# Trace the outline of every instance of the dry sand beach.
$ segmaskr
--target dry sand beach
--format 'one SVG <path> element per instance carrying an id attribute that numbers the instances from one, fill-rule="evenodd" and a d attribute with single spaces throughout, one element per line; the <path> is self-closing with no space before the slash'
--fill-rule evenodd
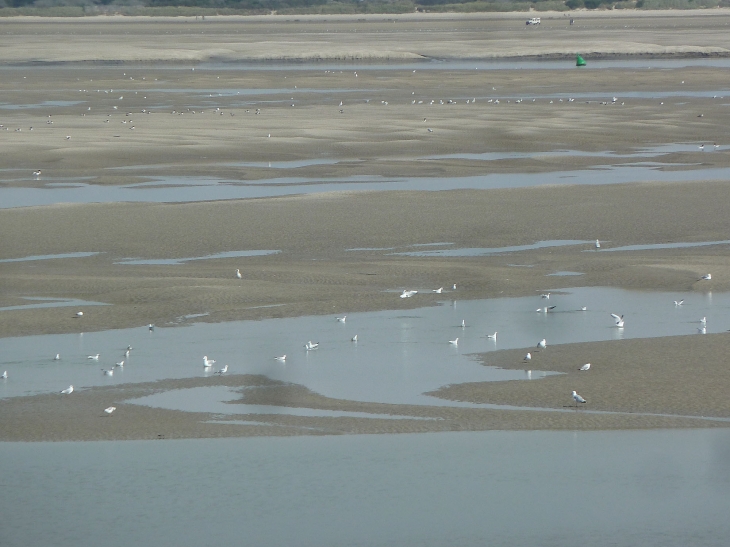
<path id="1" fill-rule="evenodd" d="M 573 65 L 572 56 L 729 55 L 730 12 L 709 11 L 698 14 L 579 14 L 572 28 L 562 14 L 545 15 L 540 29 L 525 29 L 524 15 L 331 18 L 176 19 L 0 20 L 0 125 L 0 190 L 47 190 L 49 184 L 83 182 L 102 189 L 177 177 L 201 177 L 273 188 L 281 176 L 335 180 L 351 177 L 452 177 L 556 173 L 661 161 L 660 172 L 688 173 L 685 181 L 586 185 L 565 183 L 521 188 L 375 191 L 294 191 L 288 196 L 167 203 L 69 203 L 0 209 L 0 307 L 22 305 L 26 296 L 73 298 L 112 304 L 84 309 L 83 331 L 166 324 L 183 315 L 208 313 L 199 320 L 214 322 L 418 307 L 437 303 L 439 295 L 399 300 L 390 290 L 458 283 L 460 299 L 534 295 L 543 290 L 547 273 L 568 270 L 585 275 L 552 278 L 552 287 L 607 286 L 653 291 L 729 291 L 730 267 L 726 245 L 617 253 L 589 253 L 590 245 L 522 251 L 517 269 L 514 255 L 442 258 L 393 255 L 414 245 L 448 241 L 456 248 L 514 246 L 545 240 L 602 240 L 609 246 L 728 240 L 730 181 L 725 173 L 708 180 L 692 179 L 692 170 L 730 168 L 728 100 L 712 96 L 728 89 L 728 68 L 698 65 L 647 70 L 634 68 L 496 70 L 366 67 L 331 70 L 328 61 L 482 60 L 497 57 L 555 57 Z M 399 406 L 329 399 L 298 386 L 249 375 L 92 388 L 63 399 L 57 393 L 0 399 L 0 440 L 72 440 L 127 439 L 505 429 L 599 429 L 726 426 L 730 422 L 701 420 L 692 417 L 730 418 L 727 398 L 726 333 L 709 336 L 554 345 L 532 362 L 533 369 L 566 373 L 531 382 L 513 381 L 445 386 L 433 394 L 444 399 L 565 410 L 567 393 L 576 388 L 599 413 Z M 259 403 L 434 418 L 438 420 L 277 417 L 268 425 L 209 424 L 210 415 L 149 408 L 120 402 L 153 392 L 212 384 L 238 387 L 271 382 L 270 396 Z M 0 337 L 79 332 L 80 326 L 69 307 L 0 311 Z M 124 258 L 165 259 L 203 256 L 246 249 L 280 251 L 266 256 L 202 260 L 173 265 L 119 264 Z M 523 369 L 522 349 L 481 356 L 484 365 Z M 277 60 L 322 60 L 321 67 L 246 65 L 245 69 L 214 63 Z M 625 158 L 638 148 L 687 144 L 656 158 Z M 9 262 L 25 256 L 96 252 L 85 258 Z M 491 161 L 444 155 L 523 152 Z M 302 161 L 283 175 L 267 162 Z M 100 415 L 108 400 L 120 408 L 111 418 Z M 589 376 L 574 370 L 585 360 L 595 364 Z M 571 94 L 594 97 L 569 102 Z M 581 151 L 556 157 L 554 150 Z M 697 280 L 712 271 L 712 282 Z"/>

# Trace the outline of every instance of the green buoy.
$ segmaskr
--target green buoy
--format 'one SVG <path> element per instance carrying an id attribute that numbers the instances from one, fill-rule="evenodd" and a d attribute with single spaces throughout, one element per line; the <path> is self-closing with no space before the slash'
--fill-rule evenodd
<path id="1" fill-rule="evenodd" d="M 576 66 L 580 67 L 582 66 L 586 66 L 586 63 L 584 59 L 578 54 L 577 56 L 576 54 Z"/>

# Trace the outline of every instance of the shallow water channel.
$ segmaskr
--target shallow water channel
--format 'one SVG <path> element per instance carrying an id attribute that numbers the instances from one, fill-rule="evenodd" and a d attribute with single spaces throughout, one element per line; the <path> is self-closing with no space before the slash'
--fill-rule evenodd
<path id="1" fill-rule="evenodd" d="M 152 332 L 146 327 L 79 334 L 30 336 L 2 339 L 1 370 L 8 370 L 9 378 L 0 382 L 0 397 L 59 391 L 72 383 L 77 389 L 93 386 L 212 375 L 214 371 L 228 364 L 228 374 L 261 374 L 276 380 L 304 385 L 316 393 L 339 399 L 399 404 L 474 406 L 434 398 L 423 394 L 445 385 L 466 382 L 540 378 L 543 373 L 499 369 L 480 365 L 471 354 L 516 348 L 532 349 L 544 337 L 549 345 L 576 342 L 681 335 L 699 335 L 700 318 L 707 317 L 707 333 L 727 331 L 730 326 L 730 294 L 641 292 L 609 288 L 577 288 L 551 293 L 549 300 L 537 296 L 458 301 L 458 291 L 443 292 L 443 304 L 415 309 L 346 314 L 346 323 L 338 322 L 334 315 L 219 323 L 201 323 L 165 328 L 159 324 Z M 221 393 L 199 391 L 192 397 L 178 397 L 172 402 L 152 397 L 144 402 L 155 406 L 201 411 L 201 401 L 208 397 L 211 413 L 220 411 Z M 134 347 L 122 370 L 117 368 L 113 377 L 104 376 L 100 369 L 108 369 L 121 360 L 127 344 Z M 609 313 L 625 315 L 625 328 L 618 329 Z M 209 369 L 203 369 L 203 354 L 218 362 Z M 319 342 L 318 350 L 307 351 L 303 345 L 308 341 Z M 231 412 L 246 414 L 246 405 L 232 405 Z M 93 322 L 93 307 L 78 323 Z M 545 313 L 536 309 L 555 304 L 555 309 Z M 275 361 L 274 356 L 286 355 L 286 362 Z M 86 358 L 100 352 L 99 361 Z M 545 291 L 550 290 L 550 277 L 546 279 Z M 674 306 L 674 300 L 683 300 L 683 306 Z M 486 337 L 497 331 L 497 340 Z M 426 293 L 431 288 L 415 287 Z M 61 361 L 52 359 L 59 352 Z M 458 346 L 449 342 L 458 338 Z"/>

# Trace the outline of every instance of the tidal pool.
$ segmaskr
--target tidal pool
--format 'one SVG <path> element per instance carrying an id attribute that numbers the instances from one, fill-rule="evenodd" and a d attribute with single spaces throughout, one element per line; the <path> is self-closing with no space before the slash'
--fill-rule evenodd
<path id="1" fill-rule="evenodd" d="M 91 386 L 206 376 L 202 363 L 203 354 L 217 361 L 216 369 L 228 364 L 228 374 L 260 374 L 279 381 L 301 384 L 321 395 L 338 399 L 381 403 L 462 406 L 423 394 L 445 385 L 466 382 L 540 378 L 543 373 L 491 368 L 477 363 L 472 353 L 518 348 L 534 348 L 538 341 L 546 337 L 548 345 L 589 341 L 681 335 L 698 335 L 699 318 L 707 317 L 707 333 L 726 331 L 730 326 L 730 293 L 678 293 L 630 291 L 610 288 L 574 288 L 551 293 L 549 303 L 557 307 L 549 313 L 535 312 L 547 304 L 538 294 L 530 297 L 458 301 L 459 291 L 444 291 L 442 304 L 414 309 L 347 314 L 346 323 L 338 322 L 334 315 L 220 323 L 196 323 L 150 331 L 145 327 L 70 335 L 44 335 L 3 339 L 0 370 L 8 370 L 9 379 L 0 383 L 0 397 L 58 391 L 72 384 L 79 389 Z M 113 377 L 104 376 L 99 368 L 111 368 L 121 357 L 128 344 L 134 347 L 125 364 Z M 626 316 L 623 330 L 615 327 L 610 312 Z M 319 342 L 318 350 L 307 351 L 303 345 L 308 341 Z M 77 324 L 94 321 L 91 310 Z M 101 354 L 99 362 L 88 360 L 86 355 Z M 286 353 L 284 364 L 273 358 Z M 684 305 L 676 307 L 672 301 L 684 299 Z M 432 287 L 411 287 L 430 293 Z M 497 330 L 498 340 L 486 338 Z M 551 290 L 549 277 L 543 292 Z M 458 346 L 448 343 L 458 337 Z M 61 361 L 52 359 L 59 352 Z M 358 342 L 350 341 L 357 333 Z"/>
<path id="2" fill-rule="evenodd" d="M 630 165 L 607 165 L 586 169 L 540 173 L 490 174 L 461 177 L 405 177 L 355 176 L 330 179 L 326 178 L 285 177 L 245 181 L 223 180 L 210 177 L 152 176 L 152 181 L 122 186 L 101 186 L 84 183 L 56 186 L 49 184 L 43 187 L 0 187 L 0 208 L 6 208 L 49 205 L 64 202 L 83 203 L 136 202 L 187 202 L 253 198 L 337 191 L 369 191 L 410 190 L 433 191 L 460 189 L 483 189 L 533 187 L 542 185 L 591 184 L 611 184 L 646 181 L 675 182 L 706 180 L 725 180 L 728 176 L 728 168 L 701 168 L 689 170 L 665 170 L 671 164 L 650 164 L 635 163 Z"/>

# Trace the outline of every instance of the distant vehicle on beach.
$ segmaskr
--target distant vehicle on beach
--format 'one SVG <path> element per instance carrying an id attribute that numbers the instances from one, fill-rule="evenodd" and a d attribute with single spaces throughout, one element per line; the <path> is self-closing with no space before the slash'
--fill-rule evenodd
<path id="1" fill-rule="evenodd" d="M 540 23 L 540 18 L 538 17 L 536 18 L 531 18 L 526 21 L 526 25 L 528 26 L 535 25 L 539 25 Z"/>

